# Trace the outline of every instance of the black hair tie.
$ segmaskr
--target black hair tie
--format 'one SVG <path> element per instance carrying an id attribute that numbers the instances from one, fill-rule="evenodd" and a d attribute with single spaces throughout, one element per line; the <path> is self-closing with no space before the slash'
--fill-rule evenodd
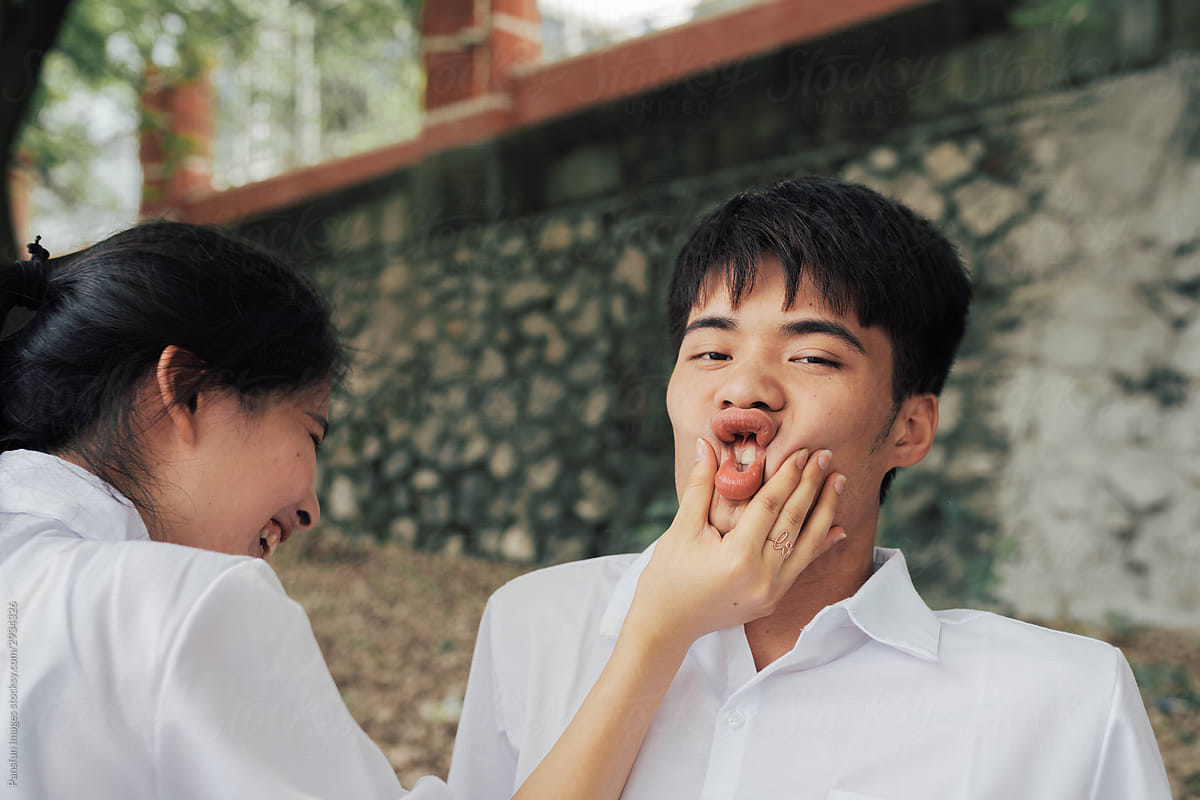
<path id="1" fill-rule="evenodd" d="M 16 262 L 21 274 L 21 281 L 16 294 L 21 298 L 19 304 L 35 310 L 40 307 L 44 299 L 48 286 L 48 282 L 46 274 L 46 265 L 50 258 L 49 252 L 40 245 L 41 236 L 37 236 L 34 242 L 27 245 L 27 250 L 31 256 L 30 260 Z"/>

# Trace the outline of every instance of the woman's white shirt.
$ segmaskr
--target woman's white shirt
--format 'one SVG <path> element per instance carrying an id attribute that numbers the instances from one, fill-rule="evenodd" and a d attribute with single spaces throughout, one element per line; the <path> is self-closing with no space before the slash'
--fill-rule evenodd
<path id="1" fill-rule="evenodd" d="M 425 777 L 406 795 L 386 758 L 350 716 L 330 675 L 303 609 L 287 596 L 272 569 L 262 561 L 151 541 L 141 518 L 128 500 L 89 472 L 48 454 L 23 450 L 0 453 L 0 600 L 7 613 L 3 687 L 7 711 L 5 786 L 18 797 L 41 798 L 272 798 L 398 798 L 432 800 L 450 797 L 442 782 Z"/>

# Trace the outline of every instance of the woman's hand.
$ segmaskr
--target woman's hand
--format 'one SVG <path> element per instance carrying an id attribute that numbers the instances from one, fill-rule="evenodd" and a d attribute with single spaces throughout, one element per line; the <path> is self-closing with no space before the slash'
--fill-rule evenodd
<path id="1" fill-rule="evenodd" d="M 697 458 L 673 523 L 656 544 L 651 560 L 642 575 L 624 628 L 651 647 L 667 644 L 686 649 L 700 635 L 769 615 L 801 572 L 846 534 L 839 528 L 830 528 L 845 477 L 829 473 L 827 450 L 810 455 L 806 449 L 792 455 L 755 495 L 735 527 L 723 537 L 709 522 L 708 516 L 717 466 L 715 456 L 706 440 L 697 439 Z"/>
<path id="2" fill-rule="evenodd" d="M 661 701 L 693 641 L 701 635 L 768 615 L 802 570 L 845 534 L 839 528 L 829 530 L 844 477 L 827 475 L 829 459 L 803 451 L 793 455 L 757 493 L 732 531 L 722 537 L 707 520 L 716 470 L 716 457 L 706 442 L 698 440 L 698 456 L 674 522 L 658 541 L 650 562 L 641 575 L 633 602 L 609 661 L 560 740 L 518 791 L 513 800 L 615 800 L 620 796 L 635 759 Z"/>

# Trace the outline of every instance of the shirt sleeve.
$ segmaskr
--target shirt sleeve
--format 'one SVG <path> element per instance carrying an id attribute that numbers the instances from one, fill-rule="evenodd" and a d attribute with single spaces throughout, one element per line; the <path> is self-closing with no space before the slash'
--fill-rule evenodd
<path id="1" fill-rule="evenodd" d="M 449 790 L 437 779 L 423 778 L 411 794 L 405 792 L 386 758 L 351 717 L 332 679 L 303 609 L 288 597 L 269 566 L 249 559 L 224 571 L 197 601 L 171 643 L 159 691 L 154 738 L 157 796 L 186 800 L 205 798 L 270 798 L 277 800 L 324 798 L 450 800 Z"/>
<path id="2" fill-rule="evenodd" d="M 494 596 L 486 607 L 481 621 L 447 782 L 456 796 L 473 800 L 508 800 L 518 787 L 514 786 L 518 765 L 518 754 L 509 738 L 502 705 L 503 689 L 497 677 L 496 618 Z"/>
<path id="3" fill-rule="evenodd" d="M 1141 800 L 1170 800 L 1170 789 L 1161 755 L 1132 671 L 1123 654 L 1117 649 L 1117 673 L 1107 726 L 1105 731 L 1091 797 L 1095 800 L 1127 800 L 1132 797 Z"/>

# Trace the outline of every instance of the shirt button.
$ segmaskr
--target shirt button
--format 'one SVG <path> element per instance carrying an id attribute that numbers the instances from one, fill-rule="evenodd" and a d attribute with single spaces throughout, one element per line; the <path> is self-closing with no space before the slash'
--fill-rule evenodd
<path id="1" fill-rule="evenodd" d="M 737 730 L 743 727 L 745 723 L 745 717 L 743 713 L 735 710 L 728 715 L 726 719 L 727 727 L 731 730 Z"/>

